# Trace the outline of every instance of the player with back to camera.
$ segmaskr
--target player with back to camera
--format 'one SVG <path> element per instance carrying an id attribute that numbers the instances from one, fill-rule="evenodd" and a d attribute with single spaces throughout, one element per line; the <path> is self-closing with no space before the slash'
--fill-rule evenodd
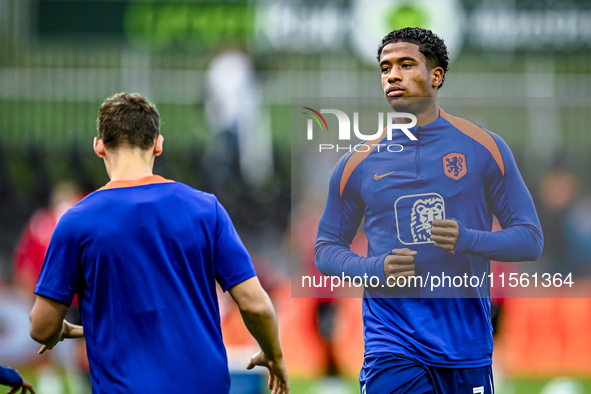
<path id="1" fill-rule="evenodd" d="M 163 137 L 159 133 L 159 115 L 156 107 L 140 95 L 121 93 L 106 100 L 100 107 L 98 119 L 98 136 L 94 141 L 94 151 L 104 162 L 111 181 L 64 213 L 54 231 L 36 289 L 37 298 L 31 314 L 31 336 L 43 345 L 40 352 L 53 348 L 62 339 L 86 336 L 93 393 L 139 393 L 172 392 L 228 394 L 230 385 L 227 358 L 222 338 L 216 288 L 216 280 L 224 291 L 229 291 L 239 308 L 246 325 L 263 350 L 253 356 L 247 368 L 264 365 L 269 371 L 269 388 L 276 394 L 289 392 L 288 378 L 279 342 L 276 315 L 270 299 L 259 283 L 252 262 L 227 213 L 214 196 L 153 174 L 154 159 L 163 151 Z M 76 292 L 80 301 L 83 328 L 69 323 L 63 318 Z"/>
<path id="2" fill-rule="evenodd" d="M 437 106 L 436 98 L 448 68 L 448 54 L 444 42 L 431 31 L 420 28 L 405 28 L 393 31 L 384 37 L 378 51 L 383 90 L 389 103 L 396 112 L 413 113 L 417 119 L 417 126 L 408 129 L 417 140 L 412 140 L 401 132 L 394 132 L 391 141 L 387 140 L 386 129 L 376 140 L 363 142 L 367 147 L 345 154 L 337 164 L 330 179 L 328 200 L 320 222 L 315 251 L 316 265 L 325 275 L 374 276 L 380 278 L 380 286 L 365 288 L 363 303 L 365 357 L 360 376 L 361 392 L 368 394 L 405 393 L 494 393 L 491 365 L 493 345 L 487 282 L 482 288 L 447 288 L 436 293 L 430 289 L 390 286 L 399 276 L 422 276 L 443 272 L 450 277 L 467 274 L 486 278 L 490 270 L 490 260 L 521 261 L 538 259 L 542 249 L 543 235 L 531 196 L 519 172 L 509 147 L 499 136 L 466 120 L 449 115 Z M 364 215 L 364 227 L 369 242 L 367 259 L 350 251 L 349 246 Z M 378 143 L 403 145 L 401 153 L 375 149 Z M 503 230 L 491 233 L 493 214 L 497 217 Z M 409 123 L 407 118 L 395 118 L 395 123 Z"/>

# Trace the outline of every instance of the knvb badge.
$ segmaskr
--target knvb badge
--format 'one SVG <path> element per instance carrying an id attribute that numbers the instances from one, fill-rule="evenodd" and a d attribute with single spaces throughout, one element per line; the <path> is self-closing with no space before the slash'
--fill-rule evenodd
<path id="1" fill-rule="evenodd" d="M 326 121 L 322 114 L 333 114 L 337 117 L 338 125 L 338 141 L 351 141 L 351 122 L 349 117 L 345 112 L 335 109 L 320 109 L 320 112 L 308 107 L 301 107 L 311 112 L 301 112 L 312 117 L 307 120 L 307 140 L 313 140 L 314 136 L 314 120 L 322 130 L 328 130 L 328 126 Z M 391 142 L 394 130 L 401 130 L 412 142 L 418 139 L 408 130 L 416 125 L 417 121 L 415 114 L 403 112 L 388 112 L 385 118 L 389 120 L 387 127 L 387 140 Z M 382 134 L 384 129 L 384 112 L 378 112 L 378 129 L 376 133 L 368 135 L 363 134 L 359 129 L 359 112 L 353 112 L 353 131 L 355 136 L 360 140 L 371 141 L 378 139 Z M 333 144 L 319 144 L 319 151 L 328 150 L 350 150 L 361 151 L 372 148 L 367 144 L 354 146 L 350 145 L 341 146 Z M 382 149 L 386 149 L 391 152 L 399 152 L 403 150 L 402 144 L 372 144 L 377 146 L 378 152 Z M 393 118 L 404 119 L 410 119 L 410 123 L 394 123 Z"/>
<path id="2" fill-rule="evenodd" d="M 446 155 L 442 158 L 444 170 L 445 175 L 455 180 L 459 179 L 466 175 L 467 171 L 466 159 L 464 154 L 460 153 L 453 152 Z"/>

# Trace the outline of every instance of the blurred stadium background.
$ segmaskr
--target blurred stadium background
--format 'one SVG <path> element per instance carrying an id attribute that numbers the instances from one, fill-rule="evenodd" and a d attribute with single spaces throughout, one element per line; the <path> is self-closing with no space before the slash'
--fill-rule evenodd
<path id="1" fill-rule="evenodd" d="M 166 153 L 157 160 L 156 173 L 216 194 L 227 208 L 255 261 L 262 281 L 275 300 L 294 393 L 358 393 L 355 378 L 363 360 L 360 299 L 291 299 L 290 294 L 290 247 L 296 246 L 299 264 L 310 264 L 311 250 L 325 186 L 311 165 L 292 169 L 290 145 L 291 97 L 378 97 L 382 95 L 375 55 L 378 43 L 389 30 L 407 26 L 429 27 L 447 41 L 452 63 L 440 96 L 463 99 L 459 113 L 500 134 L 510 145 L 538 207 L 546 237 L 545 251 L 540 263 L 545 271 L 574 272 L 576 281 L 584 281 L 591 272 L 591 155 L 591 3 L 584 0 L 561 2 L 525 0 L 300 0 L 172 1 L 97 0 L 0 0 L 0 363 L 14 365 L 40 387 L 40 394 L 87 393 L 84 356 L 73 344 L 40 361 L 28 336 L 28 314 L 31 304 L 30 277 L 35 268 L 31 250 L 42 247 L 49 225 L 39 218 L 58 210 L 60 191 L 91 192 L 109 181 L 102 165 L 91 150 L 98 107 L 105 98 L 122 91 L 141 93 L 159 107 Z M 575 299 L 557 291 L 553 298 L 504 300 L 496 346 L 495 367 L 498 393 L 591 393 L 591 294 L 579 294 Z M 233 305 L 221 297 L 223 325 L 233 371 L 243 368 L 253 347 Z M 233 393 L 257 393 L 250 385 L 259 376 L 235 374 Z M 292 183 L 292 179 L 320 179 L 310 187 Z"/>

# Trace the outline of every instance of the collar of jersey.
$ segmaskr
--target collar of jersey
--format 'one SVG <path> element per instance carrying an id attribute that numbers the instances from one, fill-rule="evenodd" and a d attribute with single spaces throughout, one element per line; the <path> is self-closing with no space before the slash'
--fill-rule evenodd
<path id="1" fill-rule="evenodd" d="M 441 122 L 445 120 L 444 115 L 448 115 L 447 114 L 441 107 L 438 107 L 439 113 L 439 115 L 437 119 L 430 123 L 422 126 L 416 126 L 406 129 L 409 131 L 414 135 L 417 131 L 421 130 L 421 131 L 439 127 Z M 392 123 L 397 123 L 393 121 Z"/>
<path id="2" fill-rule="evenodd" d="M 166 179 L 158 175 L 152 175 L 132 180 L 123 180 L 111 181 L 98 190 L 103 190 L 110 189 L 132 187 L 160 183 L 169 183 L 174 181 Z"/>

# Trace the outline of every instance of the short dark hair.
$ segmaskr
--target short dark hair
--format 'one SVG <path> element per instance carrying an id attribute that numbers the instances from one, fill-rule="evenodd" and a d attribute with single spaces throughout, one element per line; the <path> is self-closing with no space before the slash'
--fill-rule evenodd
<path id="1" fill-rule="evenodd" d="M 381 43 L 378 48 L 377 55 L 378 63 L 380 60 L 381 54 L 385 46 L 391 43 L 401 42 L 406 42 L 415 44 L 419 46 L 419 50 L 425 57 L 430 67 L 440 67 L 445 71 L 439 88 L 443 85 L 449 65 L 449 60 L 447 48 L 443 40 L 430 30 L 425 29 L 418 27 L 408 27 L 392 31 L 383 38 Z"/>
<path id="2" fill-rule="evenodd" d="M 98 136 L 103 142 L 106 148 L 115 149 L 123 145 L 130 147 L 138 147 L 144 150 L 149 149 L 154 143 L 159 134 L 159 114 L 155 106 L 139 94 L 122 93 L 118 93 L 104 101 L 100 107 L 97 122 Z"/>

